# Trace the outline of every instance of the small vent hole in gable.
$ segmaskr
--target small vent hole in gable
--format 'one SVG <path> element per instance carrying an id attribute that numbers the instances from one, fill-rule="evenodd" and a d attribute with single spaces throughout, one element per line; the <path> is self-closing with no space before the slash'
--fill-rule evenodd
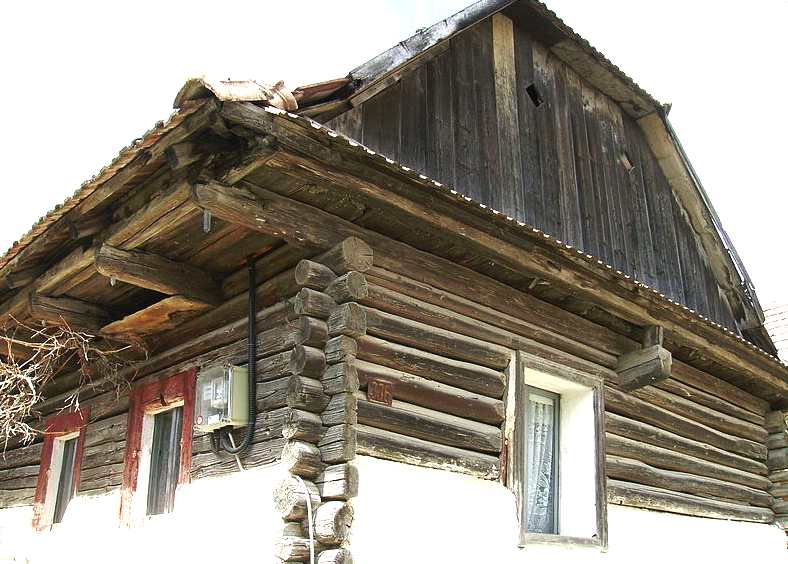
<path id="1" fill-rule="evenodd" d="M 526 91 L 535 107 L 539 107 L 544 102 L 543 98 L 536 85 L 533 83 L 526 87 Z"/>

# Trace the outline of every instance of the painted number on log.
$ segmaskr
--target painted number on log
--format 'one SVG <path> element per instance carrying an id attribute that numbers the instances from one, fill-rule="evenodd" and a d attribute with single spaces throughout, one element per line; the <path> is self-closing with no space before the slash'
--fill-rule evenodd
<path id="1" fill-rule="evenodd" d="M 392 382 L 380 380 L 369 380 L 367 387 L 367 399 L 372 402 L 384 404 L 388 406 L 392 406 L 393 396 Z"/>

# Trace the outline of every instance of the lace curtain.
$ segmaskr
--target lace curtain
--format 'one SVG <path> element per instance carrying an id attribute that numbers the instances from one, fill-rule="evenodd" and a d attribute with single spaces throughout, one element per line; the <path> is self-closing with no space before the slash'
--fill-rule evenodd
<path id="1" fill-rule="evenodd" d="M 528 409 L 528 457 L 527 480 L 527 531 L 535 533 L 558 533 L 555 529 L 555 481 L 553 460 L 555 443 L 555 403 L 553 399 L 529 392 Z"/>

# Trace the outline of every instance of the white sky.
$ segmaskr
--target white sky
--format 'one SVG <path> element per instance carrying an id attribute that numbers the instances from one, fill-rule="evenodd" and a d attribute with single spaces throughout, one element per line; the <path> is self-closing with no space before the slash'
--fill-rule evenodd
<path id="1" fill-rule="evenodd" d="M 72 2 L 7 2 L 0 23 L 2 137 L 0 141 L 3 198 L 0 210 L 0 253 L 30 228 L 32 223 L 110 161 L 122 147 L 169 114 L 172 100 L 186 77 L 201 74 L 236 78 L 283 79 L 291 86 L 338 77 L 407 36 L 465 7 L 471 0 L 303 0 L 299 2 L 189 1 Z M 788 238 L 788 209 L 785 133 L 788 129 L 788 114 L 785 109 L 788 1 L 765 0 L 747 5 L 731 1 L 547 0 L 550 8 L 660 101 L 674 103 L 670 118 L 756 285 L 762 304 L 788 300 L 786 285 Z"/>

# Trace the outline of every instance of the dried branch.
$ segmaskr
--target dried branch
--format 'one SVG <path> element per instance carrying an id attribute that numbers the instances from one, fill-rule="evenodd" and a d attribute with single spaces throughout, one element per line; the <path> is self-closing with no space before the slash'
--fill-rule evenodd
<path id="1" fill-rule="evenodd" d="M 93 335 L 71 329 L 67 324 L 37 328 L 15 322 L 12 327 L 0 331 L 0 436 L 3 451 L 12 438 L 24 443 L 32 441 L 39 432 L 31 426 L 35 414 L 35 406 L 43 399 L 42 392 L 55 377 L 70 368 L 78 374 L 78 382 L 63 402 L 63 409 L 75 409 L 79 407 L 80 394 L 87 389 L 96 387 L 113 388 L 119 393 L 128 386 L 133 375 L 122 369 L 130 365 L 130 361 L 123 358 L 121 353 L 130 349 L 132 345 L 110 343 Z"/>

